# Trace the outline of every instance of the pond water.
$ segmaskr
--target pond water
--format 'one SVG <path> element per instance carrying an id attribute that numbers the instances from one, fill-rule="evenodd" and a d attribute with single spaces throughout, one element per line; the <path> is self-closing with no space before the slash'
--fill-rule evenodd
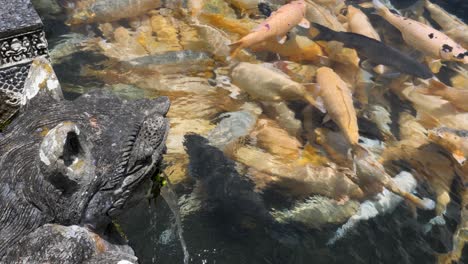
<path id="1" fill-rule="evenodd" d="M 439 61 L 417 46 L 418 41 L 406 41 L 407 25 L 401 31 L 374 12 L 372 1 L 306 0 L 304 7 L 283 7 L 289 0 L 188 0 L 184 1 L 128 0 L 32 0 L 45 22 L 52 63 L 68 100 L 94 88 L 109 89 L 129 100 L 146 97 L 168 96 L 172 103 L 169 115 L 171 127 L 164 169 L 177 196 L 184 240 L 190 257 L 187 263 L 282 263 L 451 263 L 468 263 L 468 247 L 462 247 L 468 231 L 468 201 L 465 189 L 468 179 L 468 167 L 459 159 L 468 153 L 468 138 L 459 131 L 468 130 L 467 104 L 453 98 L 465 96 L 468 88 L 468 67 L 459 61 Z M 185 263 L 176 218 L 165 200 L 161 196 L 143 202 L 117 219 L 141 263 Z M 468 4 L 465 0 L 434 1 L 438 6 L 419 0 L 381 1 L 400 15 L 446 33 L 464 47 L 468 47 L 466 31 Z M 373 28 L 385 45 L 375 47 L 358 39 L 363 48 L 349 49 L 334 41 L 311 41 L 318 31 L 304 28 L 304 21 L 297 18 L 304 10 L 306 19 L 337 31 L 366 32 Z M 266 19 L 271 21 L 253 32 L 262 32 L 262 27 L 288 33 L 284 43 L 277 43 L 283 35 L 240 46 L 235 55 L 231 52 L 237 47 L 227 45 L 238 41 Z M 456 144 L 449 144 L 430 137 L 437 127 L 456 129 Z M 407 55 L 414 64 L 391 64 L 381 74 L 372 59 L 383 61 L 404 61 L 387 47 L 392 47 Z M 419 69 L 430 69 L 441 82 L 431 82 L 416 78 Z M 462 95 L 442 97 L 431 86 L 444 85 Z M 383 188 L 391 177 L 401 194 L 411 196 L 405 200 Z M 282 8 L 287 15 L 276 20 L 268 13 Z M 373 177 L 364 177 L 366 161 L 371 163 Z M 365 147 L 371 156 L 360 157 L 357 145 Z M 462 20 L 450 17 L 441 22 L 444 9 Z M 430 207 L 429 199 L 436 201 L 436 208 Z M 363 56 L 374 49 L 378 55 Z M 328 110 L 330 121 L 322 110 Z"/>

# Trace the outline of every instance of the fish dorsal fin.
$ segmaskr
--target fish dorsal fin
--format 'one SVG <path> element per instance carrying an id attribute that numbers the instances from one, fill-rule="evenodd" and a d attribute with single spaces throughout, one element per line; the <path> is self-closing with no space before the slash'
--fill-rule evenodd
<path id="1" fill-rule="evenodd" d="M 310 27 L 310 23 L 306 18 L 302 18 L 302 19 L 299 23 L 298 25 L 303 28 L 309 29 Z"/>
<path id="2" fill-rule="evenodd" d="M 454 152 L 453 151 L 452 156 L 460 165 L 463 165 L 466 161 L 466 159 L 464 155 L 463 154 L 463 153 L 458 152 Z"/>
<path id="3" fill-rule="evenodd" d="M 287 35 L 282 36 L 284 37 L 278 37 L 280 36 L 277 37 L 278 43 L 283 44 L 285 43 L 287 39 Z"/>
<path id="4" fill-rule="evenodd" d="M 352 92 L 349 88 L 348 86 L 343 80 L 339 79 L 338 78 L 337 87 L 338 89 L 352 97 Z"/>
<path id="5" fill-rule="evenodd" d="M 322 124 L 324 124 L 331 120 L 331 116 L 328 114 L 326 114 L 322 121 Z"/>
<path id="6" fill-rule="evenodd" d="M 323 100 L 320 96 L 320 88 L 319 84 L 309 83 L 303 83 L 307 90 L 310 94 L 305 94 L 305 98 L 309 103 L 315 107 L 320 111 L 325 114 L 327 111 L 324 104 Z"/>
<path id="7" fill-rule="evenodd" d="M 326 113 L 327 111 L 325 107 L 325 105 L 323 101 L 322 97 L 318 96 L 317 98 L 316 96 L 315 102 L 316 100 L 316 105 L 314 106 L 322 112 L 322 113 Z"/>
<path id="8" fill-rule="evenodd" d="M 433 128 L 437 127 L 441 125 L 439 119 L 427 113 L 423 112 L 418 112 L 417 114 L 417 118 L 422 125 L 427 129 L 428 128 Z"/>

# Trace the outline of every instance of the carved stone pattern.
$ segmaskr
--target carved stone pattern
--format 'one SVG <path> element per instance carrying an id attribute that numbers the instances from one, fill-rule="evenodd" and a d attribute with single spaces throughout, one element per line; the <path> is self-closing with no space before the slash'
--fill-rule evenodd
<path id="1" fill-rule="evenodd" d="M 5 64 L 19 62 L 23 60 L 29 59 L 33 59 L 35 57 L 48 54 L 47 47 L 48 46 L 44 31 L 43 30 L 34 32 L 22 35 L 18 35 L 5 39 L 0 40 L 0 66 Z"/>
<path id="2" fill-rule="evenodd" d="M 19 104 L 23 94 L 24 86 L 25 81 L 28 75 L 29 70 L 31 63 L 9 67 L 0 69 L 0 125 L 12 117 L 19 108 Z"/>

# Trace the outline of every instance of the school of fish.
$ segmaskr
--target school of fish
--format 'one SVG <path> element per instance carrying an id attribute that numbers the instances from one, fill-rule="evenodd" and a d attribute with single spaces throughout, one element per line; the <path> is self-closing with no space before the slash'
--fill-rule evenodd
<path id="1" fill-rule="evenodd" d="M 186 0 L 161 1 L 149 0 L 51 0 L 55 10 L 46 18 L 63 24 L 65 34 L 51 34 L 51 59 L 65 92 L 76 95 L 98 85 L 131 99 L 167 95 L 172 103 L 168 116 L 172 122 L 168 138 L 165 170 L 173 185 L 192 190 L 195 182 L 208 181 L 210 176 L 193 178 L 189 165 L 191 158 L 187 150 L 186 135 L 195 134 L 202 136 L 235 164 L 239 174 L 253 182 L 255 195 L 246 195 L 245 199 L 274 190 L 293 205 L 277 204 L 268 209 L 268 217 L 283 225 L 298 223 L 309 229 L 332 227 L 336 232 L 329 235 L 328 246 L 351 234 L 350 230 L 362 222 L 396 210 L 408 210 L 408 217 L 418 218 L 418 213 L 434 215 L 423 224 L 428 231 L 444 224 L 453 203 L 458 203 L 459 218 L 451 239 L 452 248 L 435 254 L 436 263 L 449 263 L 463 260 L 463 247 L 468 237 L 468 104 L 468 25 L 430 0 L 417 0 L 415 5 L 399 10 L 390 5 L 391 1 L 371 0 Z M 187 210 L 187 215 L 181 212 L 182 223 L 194 210 Z M 191 200 L 201 199 L 194 189 Z M 426 17 L 404 16 L 413 12 Z M 428 191 L 415 193 L 423 187 Z M 220 200 L 227 197 L 211 197 Z"/>

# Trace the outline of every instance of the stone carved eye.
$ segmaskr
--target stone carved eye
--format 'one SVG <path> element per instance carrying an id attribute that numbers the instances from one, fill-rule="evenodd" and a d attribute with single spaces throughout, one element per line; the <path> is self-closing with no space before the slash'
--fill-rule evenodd
<path id="1" fill-rule="evenodd" d="M 72 165 L 74 161 L 78 160 L 78 155 L 83 151 L 79 142 L 77 134 L 74 132 L 68 132 L 67 137 L 65 143 L 63 147 L 63 153 L 60 157 L 63 161 L 66 166 L 68 166 Z"/>
<path id="2" fill-rule="evenodd" d="M 46 180 L 48 181 L 65 195 L 72 194 L 82 186 L 88 185 L 92 180 L 95 168 L 89 146 L 86 138 L 77 126 L 77 125 L 71 122 L 62 122 L 48 132 L 41 143 L 39 156 L 42 163 L 41 169 Z"/>

